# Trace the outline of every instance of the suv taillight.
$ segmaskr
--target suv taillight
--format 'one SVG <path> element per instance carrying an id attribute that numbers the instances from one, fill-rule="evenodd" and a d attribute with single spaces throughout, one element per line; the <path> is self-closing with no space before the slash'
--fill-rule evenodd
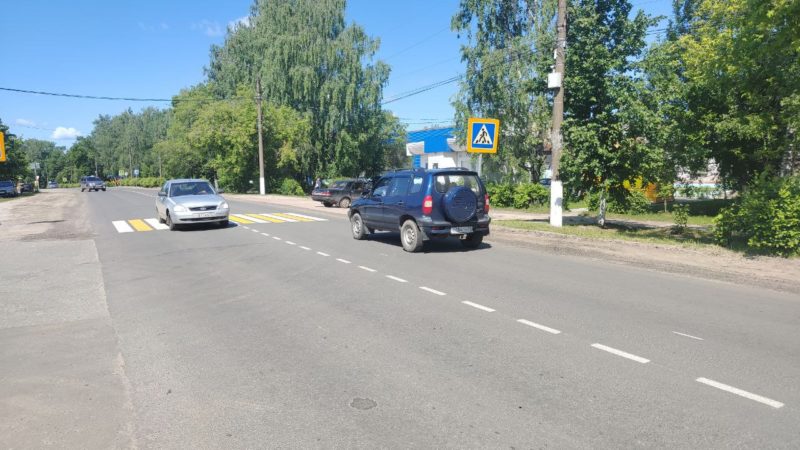
<path id="1" fill-rule="evenodd" d="M 488 194 L 485 194 L 484 212 L 487 213 L 488 213 L 490 209 L 490 205 L 489 198 Z"/>
<path id="2" fill-rule="evenodd" d="M 423 202 L 422 209 L 423 214 L 427 215 L 431 214 L 433 207 L 432 195 L 428 195 L 424 198 Z"/>

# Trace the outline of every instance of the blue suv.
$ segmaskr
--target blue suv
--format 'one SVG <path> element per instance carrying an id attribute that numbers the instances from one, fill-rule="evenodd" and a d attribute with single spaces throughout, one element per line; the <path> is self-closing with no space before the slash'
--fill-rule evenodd
<path id="1" fill-rule="evenodd" d="M 354 239 L 360 240 L 376 230 L 399 231 L 404 251 L 415 252 L 421 250 L 424 242 L 436 238 L 457 237 L 466 248 L 478 248 L 484 237 L 489 234 L 489 200 L 485 187 L 476 172 L 458 168 L 444 169 L 418 169 L 394 171 L 380 177 L 363 197 L 351 203 L 348 214 Z"/>

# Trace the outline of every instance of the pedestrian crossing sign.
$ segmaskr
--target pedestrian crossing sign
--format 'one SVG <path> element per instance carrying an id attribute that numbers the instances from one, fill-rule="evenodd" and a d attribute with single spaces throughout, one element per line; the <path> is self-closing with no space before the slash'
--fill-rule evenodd
<path id="1" fill-rule="evenodd" d="M 499 120 L 495 119 L 475 118 L 469 118 L 467 128 L 468 133 L 467 140 L 467 151 L 470 153 L 496 153 L 497 149 L 499 131 L 500 125 Z"/>

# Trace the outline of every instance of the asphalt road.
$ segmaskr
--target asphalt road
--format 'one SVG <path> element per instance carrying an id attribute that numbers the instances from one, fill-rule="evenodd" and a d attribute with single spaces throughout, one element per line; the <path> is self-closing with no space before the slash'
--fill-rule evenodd
<path id="1" fill-rule="evenodd" d="M 455 241 L 435 242 L 419 255 L 403 252 L 397 234 L 381 233 L 361 242 L 351 239 L 347 220 L 338 215 L 246 202 L 230 202 L 233 214 L 298 213 L 328 220 L 303 222 L 231 224 L 226 230 L 207 225 L 179 231 L 118 232 L 113 221 L 155 218 L 153 192 L 114 189 L 86 195 L 108 308 L 124 373 L 124 390 L 133 411 L 125 427 L 132 435 L 131 446 L 148 448 L 360 447 L 579 448 L 665 447 L 676 448 L 800 448 L 800 299 L 788 294 L 516 248 L 489 240 L 478 250 L 466 251 Z"/>

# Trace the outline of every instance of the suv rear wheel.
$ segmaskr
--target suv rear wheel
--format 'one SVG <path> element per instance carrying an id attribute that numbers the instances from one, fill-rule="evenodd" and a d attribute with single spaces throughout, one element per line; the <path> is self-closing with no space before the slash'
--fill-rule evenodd
<path id="1" fill-rule="evenodd" d="M 423 246 L 423 240 L 418 227 L 414 221 L 409 219 L 404 222 L 401 228 L 401 240 L 404 250 L 408 252 L 417 252 L 421 250 Z"/>
<path id="2" fill-rule="evenodd" d="M 350 218 L 352 234 L 354 239 L 361 240 L 365 238 L 367 234 L 367 230 L 364 224 L 360 213 L 354 213 Z"/>

